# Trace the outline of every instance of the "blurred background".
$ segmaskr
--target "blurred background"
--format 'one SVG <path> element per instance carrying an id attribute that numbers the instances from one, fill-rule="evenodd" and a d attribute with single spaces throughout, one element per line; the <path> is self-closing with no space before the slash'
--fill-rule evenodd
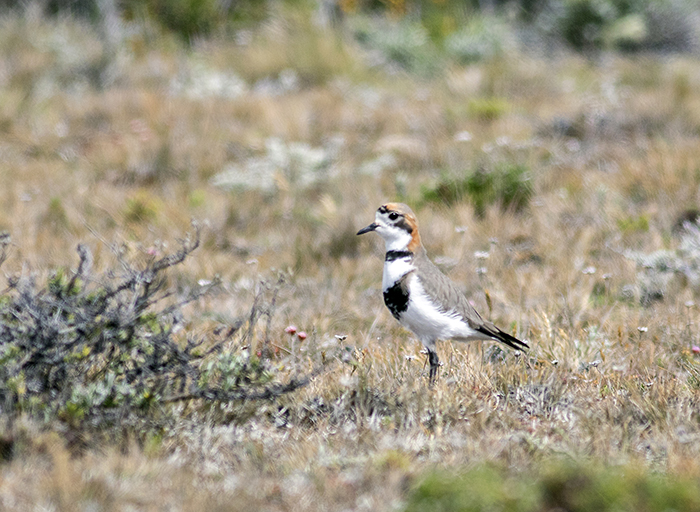
<path id="1" fill-rule="evenodd" d="M 494 208 L 517 215 L 535 204 L 554 204 L 569 192 L 580 202 L 593 192 L 587 181 L 621 190 L 630 202 L 601 205 L 627 236 L 658 221 L 663 234 L 695 209 L 695 188 L 669 189 L 675 200 L 661 208 L 644 203 L 663 180 L 642 154 L 661 139 L 675 142 L 674 157 L 682 158 L 694 143 L 700 120 L 696 58 L 700 49 L 700 11 L 695 1 L 671 0 L 454 1 L 364 0 L 250 0 L 52 1 L 2 1 L 0 120 L 5 164 L 0 228 L 14 232 L 19 257 L 57 264 L 91 228 L 102 233 L 115 230 L 136 239 L 149 231 L 157 237 L 183 227 L 191 216 L 212 221 L 209 248 L 242 254 L 271 255 L 298 270 L 326 259 L 357 255 L 358 242 L 352 234 L 378 204 L 388 199 L 405 200 L 415 207 L 471 205 L 475 219 L 485 219 Z M 266 228 L 265 242 L 252 242 Z M 288 244 L 290 235 L 304 242 Z"/>

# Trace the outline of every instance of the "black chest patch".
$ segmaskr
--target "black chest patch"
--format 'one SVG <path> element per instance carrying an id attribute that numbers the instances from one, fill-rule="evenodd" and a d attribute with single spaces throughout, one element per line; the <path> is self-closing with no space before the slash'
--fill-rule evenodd
<path id="1" fill-rule="evenodd" d="M 387 289 L 383 292 L 384 301 L 386 305 L 396 319 L 399 320 L 402 313 L 406 311 L 408 307 L 409 297 L 408 290 L 405 288 L 404 283 L 405 279 L 401 279 L 391 287 Z"/>

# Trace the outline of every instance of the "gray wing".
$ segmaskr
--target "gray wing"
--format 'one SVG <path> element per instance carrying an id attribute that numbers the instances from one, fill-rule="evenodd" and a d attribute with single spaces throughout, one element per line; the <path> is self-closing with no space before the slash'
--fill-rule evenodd
<path id="1" fill-rule="evenodd" d="M 416 255 L 416 259 L 422 259 L 418 263 L 425 278 L 420 280 L 425 291 L 436 305 L 444 305 L 444 311 L 454 311 L 460 315 L 472 328 L 477 329 L 486 323 L 471 305 L 463 294 L 448 277 L 443 274 L 427 257 L 424 253 Z"/>
<path id="2" fill-rule="evenodd" d="M 483 319 L 471 305 L 463 294 L 427 257 L 423 251 L 415 256 L 421 259 L 421 271 L 425 276 L 425 279 L 420 281 L 427 295 L 433 300 L 434 304 L 443 304 L 446 311 L 453 311 L 460 315 L 473 329 L 518 350 L 529 348 L 527 344 L 500 329 L 489 321 Z"/>

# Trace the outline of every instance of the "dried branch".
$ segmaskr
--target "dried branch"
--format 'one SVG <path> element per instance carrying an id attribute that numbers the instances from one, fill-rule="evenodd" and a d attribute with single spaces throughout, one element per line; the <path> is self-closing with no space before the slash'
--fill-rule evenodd
<path id="1" fill-rule="evenodd" d="M 217 289 L 218 280 L 176 296 L 174 291 L 164 289 L 166 271 L 182 263 L 200 246 L 200 230 L 196 228 L 194 235 L 180 242 L 179 249 L 139 268 L 119 257 L 121 271 L 92 275 L 92 255 L 86 246 L 78 245 L 79 264 L 74 273 L 59 268 L 42 287 L 31 275 L 10 280 L 8 289 L 0 298 L 0 412 L 11 417 L 21 412 L 36 413 L 37 417 L 66 421 L 74 428 L 101 428 L 136 417 L 147 417 L 167 404 L 192 400 L 227 402 L 238 400 L 272 400 L 303 387 L 326 366 L 321 366 L 307 375 L 296 377 L 284 383 L 277 382 L 270 365 L 240 349 L 241 344 L 251 346 L 257 321 L 266 314 L 265 342 L 269 336 L 271 318 L 282 280 L 278 282 L 269 305 L 264 304 L 265 285 L 258 288 L 245 329 L 242 321 L 225 330 L 226 338 L 239 334 L 238 347 L 224 351 L 221 343 L 208 346 L 206 339 L 178 338 L 172 332 L 183 316 L 182 307 Z M 10 241 L 0 236 L 0 263 Z"/>

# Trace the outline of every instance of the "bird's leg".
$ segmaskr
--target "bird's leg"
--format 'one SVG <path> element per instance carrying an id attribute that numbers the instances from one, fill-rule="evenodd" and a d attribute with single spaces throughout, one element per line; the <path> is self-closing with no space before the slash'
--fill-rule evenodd
<path id="1" fill-rule="evenodd" d="M 428 353 L 428 361 L 430 365 L 429 376 L 429 381 L 431 385 L 436 381 L 439 364 L 439 359 L 436 350 L 427 349 Z"/>

